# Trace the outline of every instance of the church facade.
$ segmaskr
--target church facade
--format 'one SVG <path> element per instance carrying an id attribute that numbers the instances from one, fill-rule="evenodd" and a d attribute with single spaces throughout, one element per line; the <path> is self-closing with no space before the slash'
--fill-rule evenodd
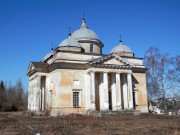
<path id="1" fill-rule="evenodd" d="M 139 110 L 142 112 L 148 112 L 146 78 L 146 70 L 147 70 L 143 64 L 143 59 L 134 57 L 134 54 L 128 46 L 122 44 L 121 39 L 118 45 L 114 47 L 108 55 L 102 54 L 103 43 L 101 42 L 96 33 L 87 27 L 85 19 L 83 18 L 81 28 L 70 34 L 68 38 L 64 40 L 53 50 L 49 53 L 39 62 L 30 62 L 27 71 L 29 78 L 28 105 L 28 110 L 35 112 L 39 112 L 50 111 L 50 114 L 55 116 L 63 114 L 76 113 L 86 114 L 93 111 L 111 111 L 132 110 L 130 109 Z"/>

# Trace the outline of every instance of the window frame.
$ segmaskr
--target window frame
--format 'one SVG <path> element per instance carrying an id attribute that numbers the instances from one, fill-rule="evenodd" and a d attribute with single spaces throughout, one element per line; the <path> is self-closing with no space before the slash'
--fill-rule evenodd
<path id="1" fill-rule="evenodd" d="M 79 89 L 73 89 L 72 94 L 72 107 L 75 108 L 81 108 L 81 90 Z M 74 93 L 78 93 L 78 106 L 74 106 Z"/>

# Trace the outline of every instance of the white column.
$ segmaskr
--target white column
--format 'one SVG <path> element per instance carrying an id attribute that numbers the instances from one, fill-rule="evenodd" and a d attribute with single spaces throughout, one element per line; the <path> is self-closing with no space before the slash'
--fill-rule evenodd
<path id="1" fill-rule="evenodd" d="M 94 72 L 90 72 L 91 78 L 91 110 L 94 111 L 96 110 L 95 99 L 95 73 Z"/>
<path id="2" fill-rule="evenodd" d="M 90 79 L 90 75 L 89 71 L 86 75 L 86 109 L 87 111 L 91 110 L 91 96 L 90 83 L 91 82 Z"/>
<path id="3" fill-rule="evenodd" d="M 122 109 L 121 96 L 121 82 L 120 73 L 116 73 L 116 90 L 117 104 L 117 110 L 121 110 Z"/>
<path id="4" fill-rule="evenodd" d="M 35 110 L 36 112 L 36 105 L 37 107 L 36 103 L 37 105 L 37 91 L 36 82 L 36 78 L 34 78 L 33 81 L 33 92 L 32 101 L 33 105 L 32 103 L 33 108 L 32 106 L 34 112 Z"/>
<path id="5" fill-rule="evenodd" d="M 41 82 L 39 81 L 41 81 L 41 77 L 39 75 L 36 79 L 36 96 L 37 94 L 36 100 L 36 104 L 37 102 L 36 107 L 36 111 L 40 111 L 41 105 L 41 90 L 40 86 Z"/>
<path id="6" fill-rule="evenodd" d="M 44 105 L 45 99 L 45 79 L 43 78 L 42 84 L 43 84 L 41 88 L 42 100 L 41 108 L 43 112 L 45 108 L 45 103 Z"/>
<path id="7" fill-rule="evenodd" d="M 109 110 L 109 101 L 108 88 L 108 76 L 107 72 L 104 72 L 103 75 L 104 89 L 104 110 Z"/>
<path id="8" fill-rule="evenodd" d="M 123 75 L 123 97 L 124 105 L 124 109 L 128 109 L 128 95 L 127 82 L 127 75 L 125 75 L 127 74 Z"/>
<path id="9" fill-rule="evenodd" d="M 112 93 L 112 110 L 115 111 L 117 110 L 117 105 L 116 100 L 117 102 L 116 97 L 116 75 L 117 74 L 113 73 L 111 75 L 112 87 L 111 85 Z"/>
<path id="10" fill-rule="evenodd" d="M 54 107 L 53 100 L 53 94 L 55 91 L 54 87 L 54 83 L 53 80 L 51 80 L 50 85 L 50 108 L 52 109 Z"/>
<path id="11" fill-rule="evenodd" d="M 46 76 L 46 80 L 45 85 L 46 85 L 45 90 L 45 108 L 46 110 L 49 109 L 50 105 L 50 99 L 49 101 L 50 97 L 50 88 L 49 84 L 50 86 L 49 81 L 49 76 Z"/>
<path id="12" fill-rule="evenodd" d="M 128 93 L 129 105 L 129 109 L 133 109 L 134 108 L 133 105 L 133 97 L 132 84 L 132 76 L 130 72 L 127 76 L 128 84 Z"/>
<path id="13" fill-rule="evenodd" d="M 36 80 L 35 77 L 32 81 L 32 91 L 33 89 L 32 94 L 34 96 L 31 96 L 31 100 L 32 110 L 35 111 L 36 109 L 36 100 L 37 102 L 36 98 L 37 100 L 36 96 L 37 98 L 36 89 Z"/>
<path id="14" fill-rule="evenodd" d="M 37 92 L 36 88 L 37 90 L 36 83 L 36 78 L 34 78 L 33 81 L 33 97 L 32 95 L 33 99 L 32 97 L 33 106 L 32 104 L 33 108 L 34 112 L 36 109 L 37 104 L 36 106 L 37 102 Z"/>
<path id="15" fill-rule="evenodd" d="M 29 106 L 30 104 L 30 108 L 31 112 L 34 108 L 32 107 L 34 107 L 33 104 L 34 104 L 33 101 L 34 103 L 33 98 L 34 94 L 33 96 L 34 92 L 33 94 L 34 90 L 34 83 L 33 78 L 30 82 L 30 97 L 28 97 L 29 101 L 30 101 Z"/>
<path id="16" fill-rule="evenodd" d="M 99 93 L 100 97 L 99 95 L 100 99 L 100 111 L 103 111 L 104 109 L 104 99 L 105 95 L 104 97 L 104 91 L 103 78 L 103 73 L 99 73 L 99 79 L 100 83 L 99 88 Z"/>
<path id="17" fill-rule="evenodd" d="M 31 107 L 32 102 L 31 104 L 32 100 L 31 102 L 32 92 L 32 87 L 31 89 L 32 82 L 33 81 L 29 80 L 29 84 L 28 97 L 28 110 L 29 110 L 33 109 Z"/>

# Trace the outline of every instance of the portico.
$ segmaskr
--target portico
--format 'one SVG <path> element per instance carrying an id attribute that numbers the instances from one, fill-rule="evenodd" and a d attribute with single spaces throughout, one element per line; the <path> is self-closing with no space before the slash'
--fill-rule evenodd
<path id="1" fill-rule="evenodd" d="M 46 87 L 47 87 L 48 76 L 44 75 L 39 75 L 32 77 L 29 81 L 29 91 L 28 106 L 28 110 L 30 107 L 32 111 L 36 111 L 36 110 L 40 111 L 44 111 L 48 105 L 47 102 L 48 99 L 46 99 L 47 97 L 48 92 Z M 36 102 L 33 102 L 34 101 Z"/>
<path id="2" fill-rule="evenodd" d="M 110 110 L 115 111 L 125 109 L 134 109 L 133 101 L 133 97 L 132 82 L 131 84 L 132 78 L 132 74 L 129 70 L 129 72 L 111 72 L 103 71 L 105 72 L 93 71 L 89 71 L 87 74 L 87 78 L 89 78 L 89 83 L 90 87 L 87 87 L 87 94 L 86 92 L 87 99 L 90 99 L 88 103 L 87 101 L 87 110 L 89 109 L 93 111 L 106 111 Z"/>

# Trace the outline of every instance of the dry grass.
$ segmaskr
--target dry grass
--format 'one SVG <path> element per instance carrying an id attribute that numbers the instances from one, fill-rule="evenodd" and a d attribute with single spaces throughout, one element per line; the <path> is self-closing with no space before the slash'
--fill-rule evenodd
<path id="1" fill-rule="evenodd" d="M 0 135 L 34 135 L 39 132 L 42 135 L 71 135 L 75 134 L 80 135 L 128 135 L 132 134 L 135 135 L 180 135 L 180 116 L 169 116 L 146 114 L 142 114 L 137 116 L 129 115 L 108 116 L 100 117 L 85 116 L 73 114 L 66 116 L 55 117 L 41 116 L 23 116 L 19 112 L 15 113 L 0 113 Z"/>

